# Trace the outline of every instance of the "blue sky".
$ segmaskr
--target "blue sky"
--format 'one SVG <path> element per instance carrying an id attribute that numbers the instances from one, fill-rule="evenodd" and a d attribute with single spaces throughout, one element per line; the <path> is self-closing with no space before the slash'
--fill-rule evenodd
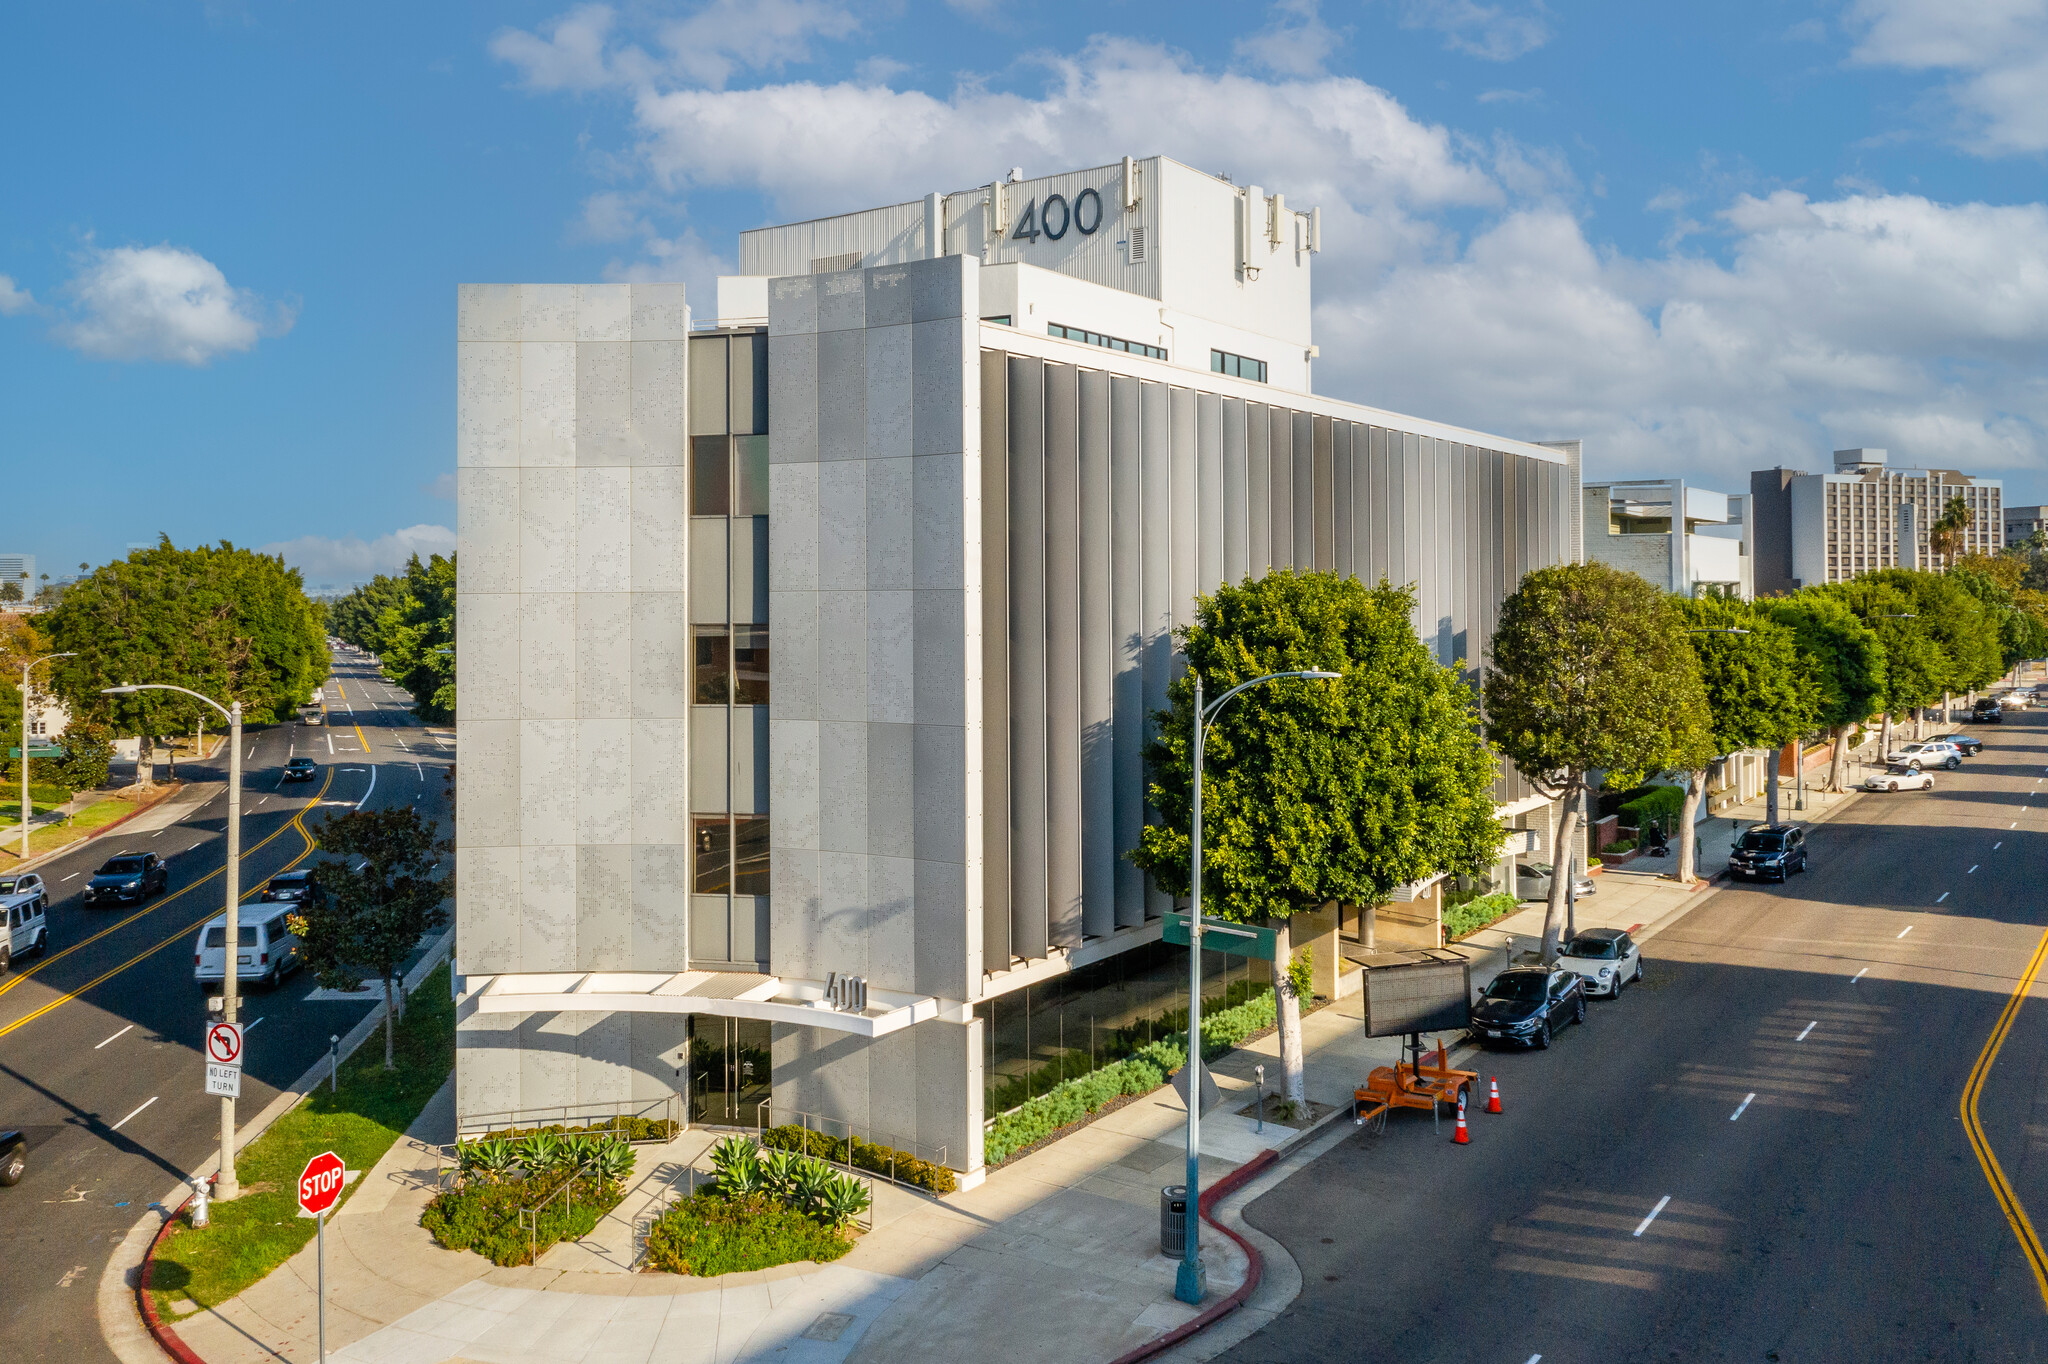
<path id="1" fill-rule="evenodd" d="M 314 582 L 350 580 L 452 542 L 452 304 L 457 281 L 674 277 L 702 287 L 731 262 L 739 228 L 981 184 L 1014 164 L 1035 173 L 1159 151 L 1325 209 L 1316 319 L 1322 391 L 1521 437 L 1584 437 L 1593 474 L 1681 473 L 1737 491 L 1756 466 L 1821 466 L 1835 445 L 1886 445 L 1895 458 L 2005 477 L 2011 503 L 2043 501 L 2048 327 L 2048 0 L 1727 0 L 1708 6 L 1473 0 L 1257 5 L 898 3 L 362 5 L 156 1 L 145 5 L 11 6 L 0 24 L 10 74 L 0 102 L 0 442 L 15 514 L 0 541 L 58 575 L 156 537 L 283 546 Z"/>

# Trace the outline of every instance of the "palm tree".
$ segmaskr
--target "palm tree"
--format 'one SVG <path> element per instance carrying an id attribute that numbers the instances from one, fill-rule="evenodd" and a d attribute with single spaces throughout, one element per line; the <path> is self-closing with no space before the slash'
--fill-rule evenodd
<path id="1" fill-rule="evenodd" d="M 1966 532 L 1974 520 L 1964 498 L 1958 494 L 1949 499 L 1942 515 L 1930 524 L 1928 534 L 1928 546 L 1931 554 L 1940 557 L 1946 566 L 1950 566 L 1966 545 Z"/>

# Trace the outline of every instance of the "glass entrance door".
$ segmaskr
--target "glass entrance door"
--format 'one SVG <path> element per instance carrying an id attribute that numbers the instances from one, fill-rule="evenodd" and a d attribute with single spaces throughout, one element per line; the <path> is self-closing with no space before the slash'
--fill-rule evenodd
<path id="1" fill-rule="evenodd" d="M 724 1018 L 699 1014 L 690 1016 L 690 1121 L 715 1126 L 755 1126 L 766 1114 L 761 1110 L 771 1096 L 771 1026 L 764 1021 Z"/>

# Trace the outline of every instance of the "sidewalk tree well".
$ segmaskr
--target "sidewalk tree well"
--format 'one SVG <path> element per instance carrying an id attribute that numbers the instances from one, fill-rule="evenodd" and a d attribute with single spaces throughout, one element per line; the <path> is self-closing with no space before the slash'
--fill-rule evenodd
<path id="1" fill-rule="evenodd" d="M 1815 723 L 1828 731 L 1834 740 L 1826 789 L 1835 792 L 1842 791 L 1848 739 L 1852 729 L 1877 713 L 1887 694 L 1886 652 L 1878 634 L 1838 597 L 1815 588 L 1755 602 L 1757 613 L 1792 631 L 1793 643 L 1814 689 Z"/>
<path id="2" fill-rule="evenodd" d="M 1727 755 L 1746 748 L 1779 747 L 1813 728 L 1819 711 L 1817 665 L 1798 651 L 1794 631 L 1751 604 L 1722 597 L 1690 598 L 1670 597 L 1671 608 L 1686 624 L 1707 706 L 1712 755 Z M 1708 773 L 1705 762 L 1689 771 L 1679 827 L 1678 882 L 1690 886 L 1696 874 L 1693 830 Z M 1741 629 L 1747 634 L 1707 633 Z"/>
<path id="3" fill-rule="evenodd" d="M 1485 680 L 1486 736 L 1543 796 L 1563 803 L 1553 863 L 1576 874 L 1575 853 L 1582 801 L 1592 772 L 1604 771 L 1612 783 L 1634 785 L 1642 776 L 1662 770 L 1698 770 L 1713 751 L 1707 702 L 1684 622 L 1662 593 L 1642 578 L 1598 561 L 1534 569 L 1502 605 Z M 1554 876 L 1542 935 L 1544 959 L 1556 958 L 1570 876 Z"/>
<path id="4" fill-rule="evenodd" d="M 1493 813 L 1494 760 L 1480 740 L 1469 689 L 1455 669 L 1438 664 L 1413 631 L 1414 593 L 1382 581 L 1375 589 L 1340 575 L 1281 569 L 1197 599 L 1194 624 L 1177 632 L 1190 671 L 1173 683 L 1146 756 L 1154 816 L 1130 856 L 1164 891 L 1184 897 L 1189 889 L 1194 679 L 1198 672 L 1210 697 L 1269 672 L 1312 669 L 1341 672 L 1341 681 L 1284 681 L 1249 689 L 1220 711 L 1207 742 L 1204 776 L 1204 913 L 1229 920 L 1270 923 L 1275 929 L 1284 1099 L 1303 1102 L 1299 999 L 1288 987 L 1284 965 L 1293 960 L 1289 916 L 1333 902 L 1370 906 L 1384 901 L 1396 887 L 1446 872 L 1481 873 L 1494 858 L 1505 835 Z"/>
<path id="5" fill-rule="evenodd" d="M 435 873 L 453 845 L 437 839 L 435 826 L 409 805 L 374 811 L 352 811 L 321 821 L 312 828 L 318 848 L 331 856 L 314 867 L 313 879 L 325 894 L 325 902 L 305 902 L 287 921 L 302 941 L 305 959 L 324 988 L 354 991 L 368 975 L 381 981 L 386 1001 L 385 1065 L 392 1065 L 395 980 L 404 962 L 426 933 L 448 922 L 443 903 L 452 891 L 452 877 Z"/>

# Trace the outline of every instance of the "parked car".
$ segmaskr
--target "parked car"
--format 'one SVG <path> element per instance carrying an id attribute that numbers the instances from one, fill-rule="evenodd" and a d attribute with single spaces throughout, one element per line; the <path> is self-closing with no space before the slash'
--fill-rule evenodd
<path id="1" fill-rule="evenodd" d="M 1729 868 L 1731 875 L 1742 878 L 1786 880 L 1791 872 L 1808 870 L 1808 852 L 1803 830 L 1799 826 L 1786 824 L 1753 826 L 1740 835 L 1730 853 Z"/>
<path id="2" fill-rule="evenodd" d="M 14 959 L 45 953 L 48 947 L 47 904 L 39 890 L 33 893 L 18 894 L 0 901 L 0 975 L 10 969 Z"/>
<path id="3" fill-rule="evenodd" d="M 1554 870 L 1550 863 L 1519 863 L 1516 868 L 1517 898 L 1521 900 L 1546 900 L 1551 892 Z M 1575 895 L 1582 898 L 1595 895 L 1597 888 L 1591 876 L 1581 876 L 1576 885 Z"/>
<path id="4" fill-rule="evenodd" d="M 20 1182 L 26 1170 L 27 1141 L 24 1133 L 18 1130 L 0 1130 L 0 1187 L 12 1187 Z"/>
<path id="5" fill-rule="evenodd" d="M 1581 975 L 1589 994 L 1618 999 L 1625 984 L 1640 981 L 1644 972 L 1641 952 L 1626 929 L 1596 928 L 1581 931 L 1564 946 L 1556 965 Z"/>
<path id="6" fill-rule="evenodd" d="M 261 902 L 324 905 L 326 901 L 325 891 L 315 882 L 311 870 L 296 870 L 278 874 L 269 880 L 260 898 Z"/>
<path id="7" fill-rule="evenodd" d="M 1933 788 L 1934 781 L 1931 775 L 1917 768 L 1896 764 L 1888 767 L 1884 772 L 1873 774 L 1863 784 L 1865 790 L 1875 791 L 1925 790 Z"/>
<path id="8" fill-rule="evenodd" d="M 294 757 L 288 761 L 283 774 L 283 782 L 316 780 L 319 768 L 313 759 L 305 757 Z"/>
<path id="9" fill-rule="evenodd" d="M 1952 770 L 1961 766 L 1961 751 L 1952 743 L 1946 740 L 1932 740 L 1923 742 L 1910 743 L 1884 756 L 1888 764 L 1907 765 L 1917 769 L 1938 766 Z"/>
<path id="10" fill-rule="evenodd" d="M 1971 736 L 1956 734 L 1948 737 L 1947 742 L 1955 746 L 1960 754 L 1965 758 L 1975 756 L 1981 753 L 1984 745 L 1982 740 Z"/>
<path id="11" fill-rule="evenodd" d="M 1972 721 L 1980 723 L 2002 723 L 2003 709 L 2000 701 L 1994 698 L 1984 698 L 1974 704 L 1971 715 Z"/>
<path id="12" fill-rule="evenodd" d="M 272 986 L 303 964 L 300 940 L 291 934 L 284 919 L 298 906 L 293 902 L 263 900 L 242 906 L 238 912 L 237 982 Z M 203 986 L 224 981 L 226 966 L 225 946 L 226 932 L 225 915 L 210 920 L 201 930 L 195 945 L 194 982 Z"/>
<path id="13" fill-rule="evenodd" d="M 124 853 L 108 860 L 96 871 L 85 889 L 86 904 L 139 902 L 168 888 L 168 869 L 156 853 Z"/>
<path id="14" fill-rule="evenodd" d="M 1483 1040 L 1511 1042 L 1541 1048 L 1548 1047 L 1555 1031 L 1565 1023 L 1583 1022 L 1586 1006 L 1585 982 L 1579 974 L 1561 967 L 1515 966 L 1503 971 L 1488 985 L 1470 1011 L 1473 1032 Z"/>

